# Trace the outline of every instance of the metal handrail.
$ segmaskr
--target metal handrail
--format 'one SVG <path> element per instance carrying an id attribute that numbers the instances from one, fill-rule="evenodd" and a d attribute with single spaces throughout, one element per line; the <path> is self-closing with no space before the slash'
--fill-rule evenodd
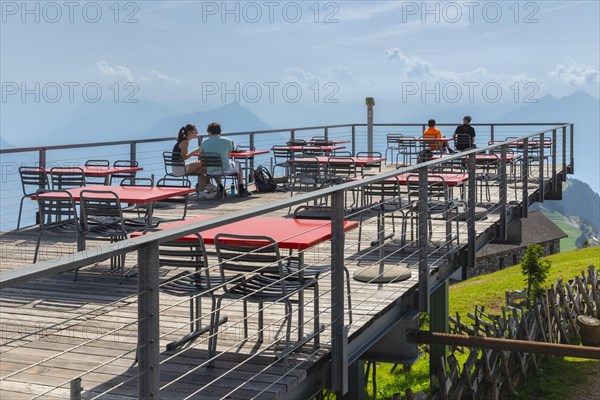
<path id="1" fill-rule="evenodd" d="M 54 260 L 33 264 L 17 269 L 0 273 L 0 289 L 11 287 L 27 281 L 91 264 L 98 260 L 124 254 L 131 251 L 138 250 L 142 247 L 153 242 L 160 243 L 176 239 L 189 234 L 227 224 L 299 204 L 338 192 L 356 189 L 380 180 L 396 176 L 406 172 L 415 171 L 423 167 L 428 167 L 439 163 L 457 159 L 476 153 L 500 147 L 510 142 L 504 142 L 445 156 L 443 160 L 435 160 L 382 173 L 359 180 L 321 189 L 301 195 L 296 196 L 249 209 L 235 212 L 208 220 L 158 232 L 152 235 L 130 239 L 99 247 L 94 249 L 95 255 L 87 255 L 85 251 L 73 254 L 66 255 Z M 564 128 L 572 124 L 564 124 L 553 128 L 518 137 L 517 141 L 527 139 Z"/>

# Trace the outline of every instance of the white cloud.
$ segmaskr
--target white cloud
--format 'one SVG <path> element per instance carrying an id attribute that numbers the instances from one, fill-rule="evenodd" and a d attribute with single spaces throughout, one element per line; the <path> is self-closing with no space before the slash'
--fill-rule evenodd
<path id="1" fill-rule="evenodd" d="M 134 79 L 131 71 L 127 67 L 121 66 L 112 67 L 104 60 L 97 63 L 96 65 L 101 74 L 106 75 L 112 78 L 124 78 L 131 83 Z"/>
<path id="2" fill-rule="evenodd" d="M 150 78 L 145 79 L 148 80 L 152 80 L 161 82 L 167 84 L 173 83 L 174 84 L 179 84 L 182 82 L 177 78 L 168 76 L 155 70 L 151 70 L 150 73 Z"/>
<path id="3" fill-rule="evenodd" d="M 585 65 L 574 63 L 569 64 L 571 65 L 563 65 L 561 64 L 556 67 L 554 71 L 550 72 L 548 75 L 551 79 L 556 80 L 571 86 L 581 86 L 599 84 L 599 70 L 593 66 L 589 65 Z"/>
<path id="4" fill-rule="evenodd" d="M 393 49 L 384 50 L 389 60 L 398 61 L 401 67 L 406 73 L 407 77 L 413 78 L 432 77 L 434 76 L 432 64 L 418 57 L 412 57 L 404 55 L 399 48 L 391 48 Z"/>

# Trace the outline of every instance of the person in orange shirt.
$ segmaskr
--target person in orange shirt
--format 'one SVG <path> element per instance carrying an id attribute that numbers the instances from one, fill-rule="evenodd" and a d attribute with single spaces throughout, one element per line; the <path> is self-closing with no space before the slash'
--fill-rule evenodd
<path id="1" fill-rule="evenodd" d="M 434 151 L 438 150 L 438 144 L 441 144 L 442 148 L 442 152 L 455 153 L 449 146 L 447 141 L 442 141 L 438 142 L 437 139 L 441 139 L 442 137 L 441 131 L 439 129 L 435 128 L 436 122 L 434 119 L 429 119 L 428 124 L 428 129 L 424 131 L 423 135 L 424 139 L 428 139 L 428 146 L 430 150 Z"/>

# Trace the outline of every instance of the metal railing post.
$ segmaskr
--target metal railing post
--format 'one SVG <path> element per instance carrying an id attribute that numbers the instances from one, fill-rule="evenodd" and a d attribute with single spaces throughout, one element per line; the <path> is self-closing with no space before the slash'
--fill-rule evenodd
<path id="1" fill-rule="evenodd" d="M 545 188 L 544 177 L 545 163 L 544 158 L 545 150 L 544 141 L 544 135 L 542 132 L 539 137 L 539 166 L 538 170 L 539 176 L 539 183 L 538 202 L 542 203 L 544 202 Z"/>
<path id="2" fill-rule="evenodd" d="M 81 385 L 82 379 L 79 377 L 70 381 L 70 395 L 69 399 L 72 400 L 81 400 L 81 395 L 82 389 Z"/>
<path id="3" fill-rule="evenodd" d="M 562 129 L 562 172 L 563 170 L 562 178 L 563 182 L 566 182 L 567 178 L 567 152 L 566 148 L 567 138 L 567 133 L 566 135 L 567 130 L 566 126 L 563 126 Z"/>
<path id="4" fill-rule="evenodd" d="M 506 218 L 507 210 L 507 144 L 503 144 L 501 147 L 500 181 L 499 195 L 500 207 L 499 234 L 499 238 L 502 240 L 506 240 L 507 236 L 507 222 Z"/>
<path id="5" fill-rule="evenodd" d="M 491 124 L 490 127 L 490 141 L 495 141 L 494 124 Z"/>
<path id="6" fill-rule="evenodd" d="M 463 280 L 467 279 L 470 271 L 474 271 L 475 265 L 475 241 L 476 237 L 475 220 L 476 194 L 476 153 L 471 153 L 468 158 L 468 173 L 467 218 L 468 246 L 467 244 L 467 259 L 468 257 L 466 268 L 463 267 L 462 276 Z"/>
<path id="7" fill-rule="evenodd" d="M 290 133 L 290 140 L 293 141 L 295 140 L 295 130 L 291 130 Z"/>
<path id="8" fill-rule="evenodd" d="M 138 251 L 138 360 L 138 399 L 158 399 L 160 384 L 159 356 L 160 352 L 159 311 L 159 279 L 158 242 L 154 241 L 143 246 Z"/>
<path id="9" fill-rule="evenodd" d="M 424 167 L 419 168 L 419 189 L 418 212 L 418 230 L 419 262 L 418 299 L 419 311 L 429 313 L 429 308 L 430 285 L 429 280 L 430 274 L 427 256 L 427 247 L 429 235 L 428 230 L 428 169 L 425 165 Z"/>
<path id="10" fill-rule="evenodd" d="M 136 143 L 135 141 L 130 143 L 130 160 L 136 160 L 136 155 L 137 157 L 136 150 Z"/>
<path id="11" fill-rule="evenodd" d="M 328 127 L 324 127 L 324 136 L 327 141 L 329 138 L 328 131 Z"/>
<path id="12" fill-rule="evenodd" d="M 552 143 L 551 147 L 552 157 L 552 189 L 554 193 L 558 190 L 557 171 L 557 162 L 556 145 L 557 133 L 555 128 L 552 132 Z"/>
<path id="13" fill-rule="evenodd" d="M 344 304 L 345 297 L 344 290 L 344 219 L 344 210 L 345 204 L 343 191 L 337 191 L 331 194 L 332 213 L 331 217 L 332 221 L 331 230 L 332 230 L 331 255 L 332 261 L 331 284 L 331 303 L 332 316 L 331 320 L 332 338 L 332 388 L 340 399 L 348 390 L 348 367 L 347 340 L 348 332 L 344 322 L 345 311 Z"/>
<path id="14" fill-rule="evenodd" d="M 523 190 L 522 197 L 521 218 L 527 218 L 528 212 L 528 204 L 529 200 L 528 195 L 528 189 L 529 167 L 529 149 L 528 151 L 529 143 L 529 138 L 525 138 L 523 141 L 523 169 L 522 178 Z"/>
<path id="15" fill-rule="evenodd" d="M 46 150 L 45 148 L 41 148 L 39 151 L 38 164 L 39 162 L 39 168 L 41 168 L 45 169 L 47 165 L 47 155 Z"/>
<path id="16" fill-rule="evenodd" d="M 570 171 L 569 171 L 572 175 L 574 172 L 574 124 L 570 124 Z"/>
<path id="17" fill-rule="evenodd" d="M 354 125 L 352 125 L 352 131 L 351 135 L 352 135 L 351 139 L 352 155 L 355 155 L 356 153 L 356 126 Z"/>

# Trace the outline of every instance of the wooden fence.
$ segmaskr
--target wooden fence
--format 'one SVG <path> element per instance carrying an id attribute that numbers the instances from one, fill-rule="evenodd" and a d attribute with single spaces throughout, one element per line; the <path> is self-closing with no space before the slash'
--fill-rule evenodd
<path id="1" fill-rule="evenodd" d="M 589 266 L 587 271 L 567 282 L 560 280 L 546 290 L 545 295 L 538 298 L 536 305 L 532 310 L 525 310 L 523 300 L 518 305 L 514 301 L 525 298 L 520 294 L 507 294 L 507 304 L 502 308 L 502 316 L 486 314 L 484 307 L 476 306 L 474 313 L 468 313 L 468 317 L 472 322 L 468 324 L 458 315 L 450 318 L 450 333 L 542 342 L 567 344 L 581 341 L 577 318 L 580 314 L 598 318 L 600 314 L 600 285 L 598 279 L 598 272 L 593 266 Z M 513 391 L 515 387 L 525 380 L 528 372 L 539 369 L 542 355 L 483 349 L 468 349 L 450 346 L 451 354 L 448 358 L 448 367 L 437 376 L 431 376 L 431 399 L 498 399 Z M 466 362 L 460 367 L 455 353 L 469 352 Z"/>

